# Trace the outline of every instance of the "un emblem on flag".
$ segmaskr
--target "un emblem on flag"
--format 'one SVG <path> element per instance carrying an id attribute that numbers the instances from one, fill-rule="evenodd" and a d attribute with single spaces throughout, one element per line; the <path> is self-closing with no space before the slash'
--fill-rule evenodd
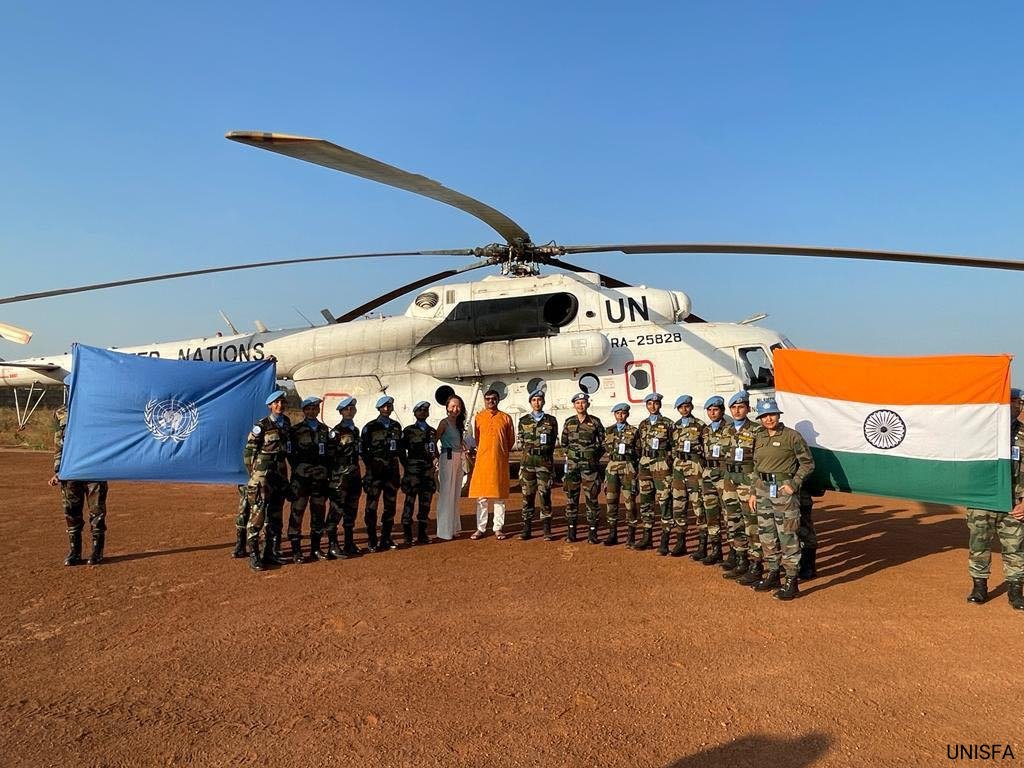
<path id="1" fill-rule="evenodd" d="M 887 450 L 897 447 L 904 439 L 906 435 L 906 425 L 902 418 L 892 410 L 880 409 L 870 413 L 864 421 L 863 430 L 865 438 L 870 445 L 881 450 Z"/>
<path id="2" fill-rule="evenodd" d="M 147 402 L 144 412 L 145 423 L 149 431 L 157 441 L 162 443 L 170 439 L 175 442 L 181 443 L 198 427 L 199 417 L 198 409 L 194 403 L 186 403 L 172 399 L 160 400 L 153 399 Z"/>

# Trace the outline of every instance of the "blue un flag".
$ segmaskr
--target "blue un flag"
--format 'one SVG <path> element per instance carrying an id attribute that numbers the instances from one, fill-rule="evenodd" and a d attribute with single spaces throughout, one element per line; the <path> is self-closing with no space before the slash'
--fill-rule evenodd
<path id="1" fill-rule="evenodd" d="M 59 472 L 60 479 L 135 480 L 236 484 L 248 480 L 241 457 L 251 425 L 266 415 L 265 398 L 276 389 L 276 371 L 274 362 L 217 363 L 156 359 L 75 344 L 68 407 L 68 421 Z"/>

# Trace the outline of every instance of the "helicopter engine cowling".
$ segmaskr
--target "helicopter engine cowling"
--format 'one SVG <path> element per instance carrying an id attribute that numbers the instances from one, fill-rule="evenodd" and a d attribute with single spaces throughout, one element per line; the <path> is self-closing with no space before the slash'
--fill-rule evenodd
<path id="1" fill-rule="evenodd" d="M 477 344 L 454 344 L 435 347 L 416 355 L 409 362 L 409 369 L 441 379 L 515 373 L 521 371 L 537 371 L 596 367 L 603 364 L 611 355 L 611 342 L 602 332 L 593 331 L 580 333 L 562 333 L 548 337 L 488 342 Z"/>

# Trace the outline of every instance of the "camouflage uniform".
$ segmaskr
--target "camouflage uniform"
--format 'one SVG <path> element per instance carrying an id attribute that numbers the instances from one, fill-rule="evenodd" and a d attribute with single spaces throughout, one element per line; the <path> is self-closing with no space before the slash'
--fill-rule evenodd
<path id="1" fill-rule="evenodd" d="M 256 557 L 261 530 L 267 527 L 263 560 L 268 561 L 272 560 L 274 544 L 282 532 L 284 502 L 289 493 L 287 458 L 290 452 L 290 440 L 291 424 L 289 418 L 282 415 L 279 422 L 269 415 L 255 424 L 248 435 L 243 457 L 244 464 L 250 476 L 246 488 L 247 497 L 250 513 L 247 525 L 247 538 L 250 549 Z"/>
<path id="2" fill-rule="evenodd" d="M 328 451 L 330 462 L 330 473 L 328 491 L 331 503 L 327 516 L 326 525 L 328 541 L 332 544 L 337 541 L 338 526 L 341 521 L 344 531 L 344 554 L 350 556 L 359 553 L 354 544 L 354 529 L 362 483 L 359 461 L 360 438 L 358 430 L 353 423 L 342 420 L 331 430 Z"/>
<path id="3" fill-rule="evenodd" d="M 973 579 L 988 579 L 991 571 L 992 542 L 993 534 L 998 536 L 1002 553 L 1004 577 L 1008 584 L 1015 584 L 1024 581 L 1024 523 L 1007 513 L 970 508 L 966 511 L 969 531 L 969 573 Z M 1024 474 L 1021 457 L 1024 452 L 1024 426 L 1018 421 L 1014 421 L 1011 427 L 1011 473 L 1012 505 L 1024 502 Z"/>
<path id="4" fill-rule="evenodd" d="M 671 420 L 659 414 L 652 424 L 650 416 L 638 424 L 638 443 L 641 453 L 638 469 L 639 503 L 640 518 L 645 531 L 653 530 L 656 507 L 662 521 L 671 518 L 670 458 L 673 454 L 673 442 L 674 426 Z"/>
<path id="5" fill-rule="evenodd" d="M 639 522 L 636 512 L 636 484 L 637 464 L 639 459 L 638 430 L 636 426 L 624 423 L 620 431 L 617 424 L 613 424 L 606 430 L 604 443 L 609 459 L 605 470 L 607 517 L 610 534 L 617 530 L 620 493 L 623 497 L 627 525 L 634 530 Z"/>
<path id="6" fill-rule="evenodd" d="M 361 454 L 367 471 L 362 483 L 365 493 L 364 517 L 370 549 L 378 549 L 377 530 L 377 502 L 383 492 L 383 510 L 381 515 L 380 546 L 381 550 L 395 547 L 391 537 L 397 503 L 397 494 L 400 484 L 400 460 L 402 430 L 398 421 L 388 418 L 386 423 L 379 417 L 364 425 L 361 436 Z"/>
<path id="7" fill-rule="evenodd" d="M 729 457 L 729 451 L 731 444 L 725 421 L 721 420 L 716 431 L 713 424 L 709 424 L 705 434 L 704 450 L 705 464 L 703 475 L 703 501 L 707 526 L 708 539 L 713 543 L 720 541 L 721 516 L 722 501 L 720 495 L 720 490 Z"/>
<path id="8" fill-rule="evenodd" d="M 236 546 L 231 555 L 236 558 L 243 558 L 247 556 L 246 546 L 247 536 L 247 528 L 250 515 L 250 509 L 247 491 L 247 485 L 241 484 L 237 486 L 239 498 L 238 505 L 238 511 L 235 519 L 236 533 Z"/>
<path id="9" fill-rule="evenodd" d="M 749 419 L 745 419 L 738 429 L 732 419 L 721 430 L 729 442 L 728 451 L 725 455 L 724 471 L 719 487 L 731 548 L 734 555 L 730 553 L 730 565 L 736 565 L 736 555 L 745 554 L 750 550 L 750 558 L 759 562 L 762 558 L 757 513 L 751 511 L 748 503 L 753 483 L 755 434 L 761 429 L 761 425 Z"/>
<path id="10" fill-rule="evenodd" d="M 102 558 L 102 552 L 105 540 L 106 497 L 108 492 L 108 485 L 106 481 L 83 480 L 60 480 L 59 484 L 68 537 L 72 550 L 69 554 L 67 564 L 72 565 L 80 562 L 81 544 L 81 537 L 84 526 L 84 509 L 87 505 L 89 511 L 89 522 L 92 538 L 93 552 L 89 562 L 98 563 Z M 61 406 L 55 412 L 54 451 L 53 474 L 58 475 L 63 451 L 63 447 L 68 418 L 67 406 Z"/>
<path id="11" fill-rule="evenodd" d="M 420 542 L 426 537 L 431 500 L 437 489 L 436 477 L 437 439 L 436 430 L 428 424 L 418 422 L 403 429 L 401 445 L 402 450 L 403 476 L 401 487 L 405 497 L 401 521 L 407 544 L 412 545 L 412 523 L 414 507 L 418 500 L 419 505 L 417 518 Z"/>
<path id="12" fill-rule="evenodd" d="M 316 419 L 313 424 L 306 419 L 293 426 L 290 433 L 291 447 L 290 461 L 291 467 L 291 508 L 287 533 L 296 560 L 301 562 L 301 528 L 306 506 L 310 506 L 310 527 L 311 557 L 318 557 L 324 526 L 331 457 L 329 453 L 330 431 L 326 425 Z"/>
<path id="13" fill-rule="evenodd" d="M 566 452 L 566 467 L 563 487 L 567 498 L 566 518 L 570 526 L 575 526 L 578 514 L 581 490 L 585 500 L 588 525 L 591 531 L 596 531 L 598 525 L 600 485 L 599 474 L 601 457 L 604 451 L 605 430 L 600 419 L 588 413 L 582 421 L 574 414 L 565 421 L 561 434 L 560 444 Z"/>
<path id="14" fill-rule="evenodd" d="M 765 428 L 755 433 L 754 446 L 756 508 L 766 576 L 771 572 L 777 573 L 780 568 L 780 547 L 782 564 L 788 579 L 796 579 L 800 566 L 800 548 L 797 532 L 799 524 L 799 490 L 814 468 L 814 459 L 803 437 L 797 432 L 779 422 L 776 434 L 772 435 Z M 784 494 L 782 485 L 788 485 L 794 490 L 794 494 Z M 773 486 L 777 494 L 772 499 L 771 490 Z"/>
<path id="15" fill-rule="evenodd" d="M 679 530 L 680 541 L 685 541 L 687 530 L 687 509 L 691 509 L 700 535 L 706 539 L 708 529 L 702 495 L 702 485 L 705 466 L 703 447 L 707 425 L 700 419 L 691 415 L 685 419 L 680 418 L 675 424 L 672 482 L 672 516 L 674 524 Z"/>
<path id="16" fill-rule="evenodd" d="M 518 422 L 518 438 L 522 453 L 519 476 L 523 505 L 522 511 L 524 523 L 532 522 L 535 510 L 535 496 L 540 493 L 540 518 L 549 527 L 552 512 L 551 497 L 553 470 L 553 455 L 558 435 L 558 427 L 556 419 L 549 414 L 543 414 L 540 420 L 535 420 L 532 414 L 525 414 Z"/>

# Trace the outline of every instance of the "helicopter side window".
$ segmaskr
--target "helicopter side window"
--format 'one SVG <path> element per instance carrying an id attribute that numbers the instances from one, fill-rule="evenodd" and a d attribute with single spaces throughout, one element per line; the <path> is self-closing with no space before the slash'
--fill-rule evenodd
<path id="1" fill-rule="evenodd" d="M 488 386 L 486 391 L 493 390 L 497 392 L 499 401 L 505 400 L 508 395 L 508 387 L 506 383 L 502 381 L 493 381 Z"/>
<path id="2" fill-rule="evenodd" d="M 742 370 L 742 374 L 745 384 L 749 388 L 768 388 L 774 386 L 774 374 L 771 362 L 765 350 L 760 347 L 741 348 L 738 352 Z"/>
<path id="3" fill-rule="evenodd" d="M 589 395 L 598 391 L 600 387 L 600 379 L 594 373 L 587 373 L 580 377 L 578 382 L 580 390 L 581 391 Z"/>
<path id="4" fill-rule="evenodd" d="M 650 378 L 648 372 L 642 369 L 635 369 L 630 374 L 630 384 L 633 390 L 644 390 L 648 388 L 650 384 Z"/>
<path id="5" fill-rule="evenodd" d="M 542 378 L 539 377 L 530 379 L 527 386 L 527 392 L 532 393 L 538 390 L 546 393 L 547 387 L 546 381 Z"/>
<path id="6" fill-rule="evenodd" d="M 450 385 L 443 385 L 437 389 L 435 393 L 435 401 L 442 406 L 446 406 L 449 399 L 455 394 L 455 390 Z"/>

